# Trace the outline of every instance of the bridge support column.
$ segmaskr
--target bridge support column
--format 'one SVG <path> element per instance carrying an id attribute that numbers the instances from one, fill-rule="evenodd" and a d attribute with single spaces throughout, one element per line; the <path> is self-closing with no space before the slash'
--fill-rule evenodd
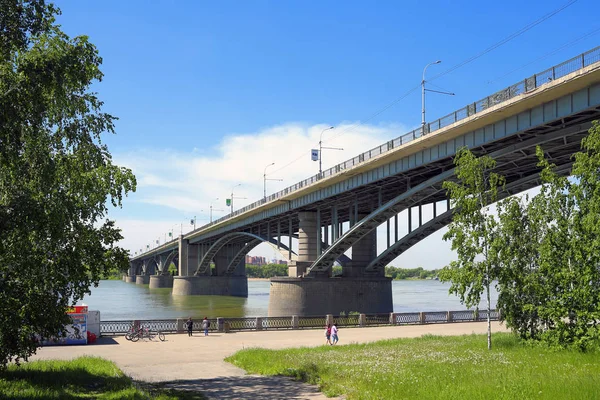
<path id="1" fill-rule="evenodd" d="M 169 275 L 152 275 L 149 279 L 149 289 L 164 288 L 172 288 L 173 286 L 173 276 Z"/>
<path id="2" fill-rule="evenodd" d="M 352 247 L 352 261 L 346 266 L 342 267 L 342 277 L 360 277 L 365 275 L 364 270 L 369 263 L 377 257 L 377 231 L 373 230 L 355 243 Z M 384 276 L 384 274 L 376 274 L 379 276 Z"/>
<path id="3" fill-rule="evenodd" d="M 174 277 L 173 282 L 173 289 L 172 293 L 174 296 L 185 295 L 215 295 L 226 296 L 247 297 L 248 293 L 247 276 L 188 276 L 186 277 Z"/>
<path id="4" fill-rule="evenodd" d="M 389 313 L 393 311 L 391 279 L 383 277 L 337 278 L 325 278 L 280 277 L 271 279 L 268 316 L 289 316 L 296 315 L 300 316 L 323 315 L 329 314 L 338 315 L 342 312 L 356 311 L 364 314 L 375 313 Z"/>
<path id="5" fill-rule="evenodd" d="M 317 224 L 317 212 L 299 212 L 298 253 L 298 260 L 295 262 L 289 262 L 288 275 L 292 277 L 298 277 L 303 275 L 312 262 L 318 258 L 318 231 L 320 228 Z"/>
<path id="6" fill-rule="evenodd" d="M 128 275 L 126 276 L 125 277 L 125 282 L 128 283 L 132 283 L 136 282 L 136 276 Z"/>
<path id="7" fill-rule="evenodd" d="M 229 258 L 228 256 L 229 246 L 223 246 L 217 253 L 213 259 L 215 264 L 215 270 L 217 276 L 224 276 L 226 270 L 229 264 Z"/>
<path id="8" fill-rule="evenodd" d="M 189 256 L 189 240 L 184 240 L 182 235 L 180 235 L 178 241 L 179 252 L 178 275 L 181 276 L 186 276 L 190 275 L 189 270 L 188 258 Z"/>
<path id="9" fill-rule="evenodd" d="M 136 284 L 140 285 L 145 284 L 149 284 L 150 276 L 148 275 L 137 275 L 135 280 Z"/>

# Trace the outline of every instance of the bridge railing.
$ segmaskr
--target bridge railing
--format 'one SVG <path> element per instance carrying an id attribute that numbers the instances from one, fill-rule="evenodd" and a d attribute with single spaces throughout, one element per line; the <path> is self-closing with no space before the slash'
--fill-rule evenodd
<path id="1" fill-rule="evenodd" d="M 210 319 L 211 324 L 209 330 L 222 332 L 235 331 L 246 331 L 306 329 L 320 329 L 325 327 L 327 323 L 335 322 L 337 326 L 348 328 L 355 327 L 378 326 L 453 323 L 483 321 L 487 319 L 487 310 L 462 310 L 460 311 L 444 311 L 376 314 L 364 314 L 313 316 L 254 317 L 238 318 L 222 318 Z M 182 333 L 186 331 L 185 318 L 180 319 L 143 320 L 121 321 L 100 321 L 100 334 L 105 336 L 110 335 L 123 335 L 129 331 L 132 326 L 140 326 L 153 330 L 159 330 L 166 333 Z M 195 320 L 193 326 L 193 331 L 201 331 L 202 320 Z M 490 320 L 499 320 L 499 311 L 492 310 L 490 314 Z"/>
<path id="2" fill-rule="evenodd" d="M 520 95 L 531 91 L 578 70 L 589 66 L 600 61 L 600 45 L 582 54 L 529 77 L 506 88 L 427 124 L 424 129 L 420 127 L 361 154 L 324 171 L 320 174 L 315 175 L 262 199 L 237 210 L 206 225 L 199 227 L 196 231 L 201 230 L 224 221 L 258 207 L 268 202 L 278 199 L 320 180 L 334 175 L 364 162 L 423 136 L 453 124 Z"/>

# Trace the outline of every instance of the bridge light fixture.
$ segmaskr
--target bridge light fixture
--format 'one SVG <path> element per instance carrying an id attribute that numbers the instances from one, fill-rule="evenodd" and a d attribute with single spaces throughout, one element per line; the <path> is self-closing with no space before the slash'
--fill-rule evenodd
<path id="1" fill-rule="evenodd" d="M 267 180 L 276 181 L 283 181 L 283 179 L 273 178 L 266 179 L 266 172 L 267 168 L 273 165 L 275 165 L 275 162 L 273 162 L 265 166 L 263 174 L 263 188 L 264 194 L 263 192 L 264 197 L 264 201 L 266 201 L 266 182 Z"/>
<path id="2" fill-rule="evenodd" d="M 322 138 L 323 134 L 325 131 L 334 129 L 334 126 L 330 126 L 330 127 L 323 129 L 320 135 L 319 146 L 319 152 L 318 156 L 319 162 L 319 178 L 321 178 L 322 174 L 322 149 L 343 150 L 343 148 L 325 147 L 322 146 Z"/>
<path id="3" fill-rule="evenodd" d="M 451 95 L 455 95 L 455 93 L 426 89 L 425 86 L 425 73 L 427 69 L 430 65 L 440 64 L 443 61 L 437 60 L 426 65 L 423 71 L 422 79 L 421 83 L 422 91 L 422 117 L 421 128 L 422 126 L 421 134 L 423 136 L 429 132 L 426 132 L 425 112 L 426 114 L 425 107 L 425 92 L 428 91 L 442 94 Z"/>

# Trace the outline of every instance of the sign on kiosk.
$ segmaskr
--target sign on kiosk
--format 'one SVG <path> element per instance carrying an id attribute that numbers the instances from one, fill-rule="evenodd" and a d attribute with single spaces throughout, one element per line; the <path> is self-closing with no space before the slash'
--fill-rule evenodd
<path id="1" fill-rule="evenodd" d="M 65 326 L 65 337 L 53 337 L 42 341 L 42 345 L 66 345 L 87 344 L 87 321 L 88 305 L 80 305 L 78 306 L 73 306 L 67 309 L 67 314 L 71 317 L 72 323 Z"/>

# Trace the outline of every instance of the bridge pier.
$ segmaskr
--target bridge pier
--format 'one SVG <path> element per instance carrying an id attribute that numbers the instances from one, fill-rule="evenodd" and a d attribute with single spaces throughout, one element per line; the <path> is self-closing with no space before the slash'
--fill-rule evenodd
<path id="1" fill-rule="evenodd" d="M 247 276 L 190 276 L 180 277 L 176 276 L 173 280 L 173 289 L 172 294 L 177 296 L 182 295 L 216 295 L 225 296 L 248 297 L 248 291 Z"/>
<path id="2" fill-rule="evenodd" d="M 151 275 L 149 281 L 149 289 L 164 288 L 172 288 L 173 286 L 173 276 L 169 275 Z"/>
<path id="3" fill-rule="evenodd" d="M 315 278 L 297 277 L 279 277 L 271 279 L 268 316 L 289 316 L 293 315 L 304 316 L 330 314 L 337 315 L 341 312 L 347 312 L 355 311 L 366 314 L 379 313 L 388 313 L 393 311 L 391 283 L 391 278 L 379 277 L 351 277 L 335 278 L 319 277 Z"/>
<path id="4" fill-rule="evenodd" d="M 149 284 L 150 278 L 150 276 L 148 275 L 137 275 L 136 278 L 135 283 L 139 285 L 145 284 Z"/>
<path id="5" fill-rule="evenodd" d="M 136 276 L 128 275 L 127 274 L 124 278 L 124 281 L 127 283 L 132 283 L 136 282 Z"/>

